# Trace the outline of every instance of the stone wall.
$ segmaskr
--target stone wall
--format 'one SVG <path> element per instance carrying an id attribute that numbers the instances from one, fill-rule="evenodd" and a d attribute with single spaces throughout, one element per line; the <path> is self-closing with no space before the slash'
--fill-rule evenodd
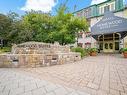
<path id="1" fill-rule="evenodd" d="M 0 67 L 38 67 L 45 66 L 58 65 L 62 64 L 69 63 L 73 62 L 78 61 L 81 59 L 80 54 L 70 53 L 69 54 L 67 53 L 62 54 L 64 53 L 59 54 L 61 53 L 57 54 L 44 54 L 46 55 L 42 54 L 4 54 L 0 55 Z"/>
<path id="2" fill-rule="evenodd" d="M 49 44 L 37 42 L 28 42 L 21 44 L 17 45 L 13 45 L 12 48 L 12 50 L 10 54 L 4 54 L 0 55 L 0 67 L 32 67 L 49 66 L 59 64 L 69 63 L 72 62 L 78 61 L 82 58 L 81 57 L 80 53 L 70 52 L 70 48 L 67 46 L 62 46 L 57 43 L 53 44 Z"/>

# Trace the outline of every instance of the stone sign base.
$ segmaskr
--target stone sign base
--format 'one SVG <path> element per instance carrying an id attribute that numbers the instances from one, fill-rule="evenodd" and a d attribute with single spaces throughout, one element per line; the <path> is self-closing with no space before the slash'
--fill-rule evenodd
<path id="1" fill-rule="evenodd" d="M 24 43 L 17 45 L 14 44 L 12 47 L 12 49 L 10 53 L 11 54 L 6 54 L 0 55 L 0 67 L 32 67 L 45 66 L 49 66 L 58 64 L 62 64 L 72 62 L 77 61 L 81 59 L 81 55 L 80 53 L 70 52 L 70 47 L 68 46 L 63 46 L 59 45 L 59 43 L 50 44 L 46 43 L 38 42 L 28 42 Z"/>
<path id="2" fill-rule="evenodd" d="M 44 54 L 46 55 L 42 54 L 4 54 L 0 55 L 0 67 L 38 67 L 49 66 L 61 64 L 69 63 L 81 60 L 80 54 L 76 53 L 62 53 L 58 54 Z"/>

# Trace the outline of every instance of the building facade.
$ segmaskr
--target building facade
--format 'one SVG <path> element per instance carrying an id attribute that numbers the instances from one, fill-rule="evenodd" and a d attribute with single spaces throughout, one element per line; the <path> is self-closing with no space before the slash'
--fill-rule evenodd
<path id="1" fill-rule="evenodd" d="M 80 32 L 78 38 L 78 46 L 85 48 L 87 48 L 96 47 L 96 41 L 92 36 L 90 32 Z"/>
<path id="2" fill-rule="evenodd" d="M 125 26 L 126 26 L 127 20 L 127 2 L 124 0 L 105 0 L 104 2 L 97 4 L 92 5 L 88 7 L 75 12 L 75 16 L 81 17 L 85 17 L 89 23 L 90 28 L 89 31 L 90 36 L 88 37 L 86 37 L 87 33 L 82 33 L 83 38 L 78 38 L 78 42 L 81 47 L 86 48 L 86 43 L 90 43 L 90 47 L 95 47 L 101 50 L 101 52 L 117 52 L 122 48 L 126 47 L 127 49 L 127 30 Z M 100 27 L 98 27 L 99 25 L 99 23 L 101 23 Z M 119 22 L 117 21 L 121 21 L 121 23 Z M 114 29 L 119 28 L 116 30 Z M 110 26 L 108 25 L 109 23 L 110 25 Z M 101 28 L 100 29 L 100 30 L 97 29 Z M 105 22 L 105 26 L 104 24 Z M 123 24 L 124 22 L 124 26 Z M 103 30 L 102 28 L 103 26 Z M 95 32 L 96 30 L 96 34 Z M 120 31 L 117 31 L 118 30 Z"/>

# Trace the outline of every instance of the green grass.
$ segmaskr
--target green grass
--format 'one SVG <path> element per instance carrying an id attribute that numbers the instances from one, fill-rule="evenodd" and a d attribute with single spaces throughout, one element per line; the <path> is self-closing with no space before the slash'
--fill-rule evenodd
<path id="1" fill-rule="evenodd" d="M 0 53 L 10 52 L 11 51 L 11 47 L 4 47 L 1 49 L 0 47 Z"/>

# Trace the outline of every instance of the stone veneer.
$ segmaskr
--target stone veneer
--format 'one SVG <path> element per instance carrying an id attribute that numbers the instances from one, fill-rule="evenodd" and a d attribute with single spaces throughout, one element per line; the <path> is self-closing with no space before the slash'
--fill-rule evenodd
<path id="1" fill-rule="evenodd" d="M 59 43 L 50 44 L 38 42 L 25 42 L 27 43 L 23 43 L 18 45 L 14 45 L 13 44 L 11 53 L 7 54 L 1 54 L 0 57 L 0 67 L 33 67 L 48 66 L 52 65 L 61 64 L 77 61 L 79 61 L 81 58 L 80 53 L 70 52 L 70 47 L 68 46 L 63 46 L 59 45 Z"/>

